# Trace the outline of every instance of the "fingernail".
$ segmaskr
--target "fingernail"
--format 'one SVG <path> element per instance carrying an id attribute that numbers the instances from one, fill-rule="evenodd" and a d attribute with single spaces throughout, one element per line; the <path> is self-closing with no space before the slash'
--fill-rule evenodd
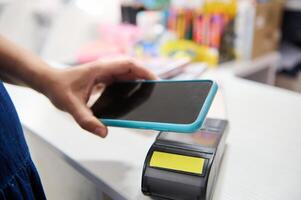
<path id="1" fill-rule="evenodd" d="M 105 136 L 106 138 L 106 130 L 103 128 L 98 128 L 100 127 L 96 128 L 94 132 L 95 134 L 100 136 L 104 138 Z"/>

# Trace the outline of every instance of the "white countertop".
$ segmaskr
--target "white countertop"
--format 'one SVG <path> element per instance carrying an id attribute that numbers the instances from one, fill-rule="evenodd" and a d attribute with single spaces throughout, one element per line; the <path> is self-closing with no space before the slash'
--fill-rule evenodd
<path id="1" fill-rule="evenodd" d="M 285 199 L 296 200 L 301 199 L 301 95 L 288 91 L 234 77 L 220 69 L 220 73 L 209 71 L 205 77 L 214 78 L 219 82 L 223 95 L 219 94 L 210 112 L 210 116 L 223 118 L 227 117 L 230 123 L 230 129 L 227 141 L 227 146 L 213 200 L 235 200 L 248 199 L 281 200 Z M 48 143 L 70 164 L 95 183 L 114 199 L 150 199 L 141 193 L 140 187 L 142 168 L 146 154 L 156 135 L 156 132 L 116 128 L 110 128 L 108 137 L 104 139 L 99 138 L 80 129 L 68 114 L 59 111 L 43 96 L 29 89 L 7 85 L 8 90 L 14 102 L 23 125 L 32 132 Z"/>

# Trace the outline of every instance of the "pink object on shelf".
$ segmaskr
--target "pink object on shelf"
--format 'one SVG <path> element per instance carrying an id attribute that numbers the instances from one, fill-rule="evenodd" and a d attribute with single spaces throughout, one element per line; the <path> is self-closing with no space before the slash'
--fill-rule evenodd
<path id="1" fill-rule="evenodd" d="M 128 24 L 121 24 L 119 25 L 100 25 L 99 30 L 100 36 L 102 41 L 106 41 L 110 43 L 117 44 L 124 47 L 131 45 L 138 41 L 141 37 L 142 33 L 141 29 L 140 29 L 136 26 Z"/>
<path id="2" fill-rule="evenodd" d="M 79 51 L 77 58 L 77 63 L 83 63 L 93 61 L 99 59 L 99 58 L 126 55 L 134 44 L 141 38 L 141 30 L 137 27 L 133 25 L 121 24 L 119 25 L 100 25 L 99 30 L 99 37 L 97 40 L 83 46 Z"/>

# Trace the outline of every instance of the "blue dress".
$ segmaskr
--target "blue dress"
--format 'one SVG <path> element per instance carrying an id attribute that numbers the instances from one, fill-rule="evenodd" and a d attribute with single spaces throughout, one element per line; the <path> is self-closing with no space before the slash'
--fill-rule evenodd
<path id="1" fill-rule="evenodd" d="M 2 82 L 0 82 L 0 200 L 5 199 L 9 200 L 30 199 L 46 199 L 40 179 L 36 169 L 33 163 L 25 140 L 20 122 L 13 104 Z"/>

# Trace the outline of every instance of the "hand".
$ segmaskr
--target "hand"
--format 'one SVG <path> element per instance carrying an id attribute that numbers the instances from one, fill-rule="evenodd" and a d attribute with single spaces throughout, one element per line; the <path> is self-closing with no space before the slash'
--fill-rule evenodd
<path id="1" fill-rule="evenodd" d="M 120 60 L 103 61 L 99 61 L 63 70 L 53 70 L 53 72 L 47 75 L 43 84 L 43 92 L 52 102 L 56 107 L 71 114 L 76 121 L 82 128 L 99 136 L 104 137 L 107 135 L 107 127 L 100 122 L 93 114 L 89 107 L 86 105 L 89 98 L 94 87 L 100 83 L 105 84 L 109 84 L 115 81 L 145 79 L 157 79 L 157 77 L 151 72 L 133 61 L 129 59 L 118 59 Z"/>

